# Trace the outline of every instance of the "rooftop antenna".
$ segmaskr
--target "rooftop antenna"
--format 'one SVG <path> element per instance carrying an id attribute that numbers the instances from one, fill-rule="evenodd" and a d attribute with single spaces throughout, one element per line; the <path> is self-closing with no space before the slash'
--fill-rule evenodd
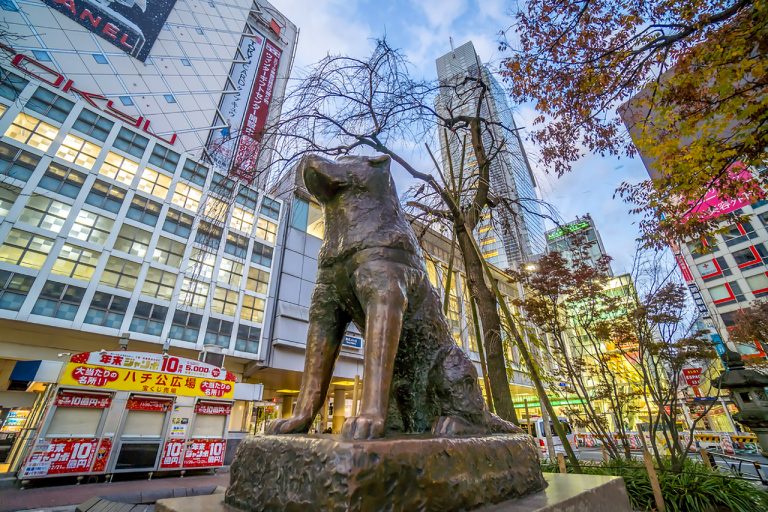
<path id="1" fill-rule="evenodd" d="M 455 51 L 454 44 L 452 36 L 449 36 L 449 41 L 451 48 L 451 52 L 454 53 Z M 455 55 L 454 56 L 455 58 Z"/>

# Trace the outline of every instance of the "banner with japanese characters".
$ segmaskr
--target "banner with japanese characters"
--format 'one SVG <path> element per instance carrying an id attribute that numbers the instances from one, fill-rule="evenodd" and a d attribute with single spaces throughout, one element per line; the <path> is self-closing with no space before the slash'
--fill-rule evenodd
<path id="1" fill-rule="evenodd" d="M 65 367 L 59 383 L 65 386 L 80 386 L 108 390 L 171 394 L 179 396 L 186 396 L 231 399 L 234 395 L 234 381 L 212 379 L 116 367 L 107 367 L 90 364 L 69 362 Z"/>
<path id="2" fill-rule="evenodd" d="M 30 456 L 21 474 L 21 478 L 84 473 L 90 472 L 97 452 L 97 446 L 100 441 L 96 438 L 52 438 L 36 445 L 35 450 Z"/>
<path id="3" fill-rule="evenodd" d="M 119 368 L 131 370 L 140 370 L 172 374 L 182 376 L 188 376 L 219 380 L 235 381 L 234 375 L 222 368 L 204 362 L 182 357 L 166 355 L 159 353 L 124 351 L 102 351 L 98 352 L 88 352 L 71 355 L 70 363 L 83 363 L 113 368 Z"/>
<path id="4" fill-rule="evenodd" d="M 194 468 L 215 467 L 223 465 L 226 445 L 226 440 L 222 439 L 192 439 L 187 443 L 184 457 L 183 468 Z"/>

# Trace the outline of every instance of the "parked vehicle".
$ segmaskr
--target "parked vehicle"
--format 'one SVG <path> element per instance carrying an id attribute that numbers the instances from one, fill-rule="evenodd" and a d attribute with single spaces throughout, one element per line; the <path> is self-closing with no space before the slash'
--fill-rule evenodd
<path id="1" fill-rule="evenodd" d="M 547 443 L 544 428 L 544 422 L 542 418 L 532 418 L 532 422 L 531 434 L 536 440 L 542 453 L 547 454 Z M 574 450 L 578 450 L 579 446 L 570 424 L 566 417 L 557 417 L 562 425 L 566 433 L 567 440 Z M 555 431 L 553 422 L 550 419 L 550 427 L 552 435 L 554 448 L 556 453 L 565 453 L 562 440 L 557 435 Z M 522 428 L 526 427 L 527 422 L 523 419 Z"/>

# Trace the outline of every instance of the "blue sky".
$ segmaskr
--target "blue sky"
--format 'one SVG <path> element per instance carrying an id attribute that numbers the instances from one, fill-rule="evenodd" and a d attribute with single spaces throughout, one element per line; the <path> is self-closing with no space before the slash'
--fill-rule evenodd
<path id="1" fill-rule="evenodd" d="M 329 53 L 365 57 L 372 48 L 371 39 L 385 35 L 392 46 L 402 49 L 414 66 L 414 74 L 430 79 L 435 77 L 435 58 L 450 50 L 449 36 L 457 46 L 471 39 L 482 60 L 496 68 L 505 55 L 497 50 L 498 32 L 512 25 L 513 19 L 509 13 L 515 8 L 516 2 L 505 0 L 403 0 L 385 1 L 359 0 L 271 0 L 273 4 L 299 27 L 300 34 L 294 70 L 299 71 Z M 614 257 L 614 271 L 618 273 L 630 270 L 637 234 L 636 219 L 628 215 L 628 205 L 612 195 L 621 181 L 638 182 L 648 177 L 639 159 L 603 158 L 597 155 L 587 155 L 575 165 L 572 173 L 559 179 L 539 164 L 536 148 L 528 142 L 526 146 L 537 179 L 541 198 L 555 206 L 565 221 L 572 220 L 576 215 L 591 213 L 609 254 Z M 523 128 L 530 127 L 535 114 L 533 107 L 525 104 L 516 106 L 516 122 Z M 407 184 L 402 173 L 395 173 L 401 193 Z"/>

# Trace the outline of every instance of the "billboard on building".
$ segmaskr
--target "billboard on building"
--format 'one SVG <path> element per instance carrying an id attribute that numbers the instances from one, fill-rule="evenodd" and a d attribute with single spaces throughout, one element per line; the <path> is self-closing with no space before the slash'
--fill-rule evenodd
<path id="1" fill-rule="evenodd" d="M 163 26 L 175 4 L 175 0 L 42 0 L 46 4 L 140 61 L 145 61 Z"/>
<path id="2" fill-rule="evenodd" d="M 234 64 L 230 73 L 230 79 L 235 87 L 234 92 L 228 92 L 223 95 L 219 107 L 224 123 L 228 126 L 213 134 L 209 148 L 215 162 L 222 167 L 230 169 L 230 173 L 248 182 L 253 178 L 256 163 L 274 89 L 277 72 L 282 51 L 273 43 L 259 34 L 242 38 L 240 49 L 244 60 Z"/>

